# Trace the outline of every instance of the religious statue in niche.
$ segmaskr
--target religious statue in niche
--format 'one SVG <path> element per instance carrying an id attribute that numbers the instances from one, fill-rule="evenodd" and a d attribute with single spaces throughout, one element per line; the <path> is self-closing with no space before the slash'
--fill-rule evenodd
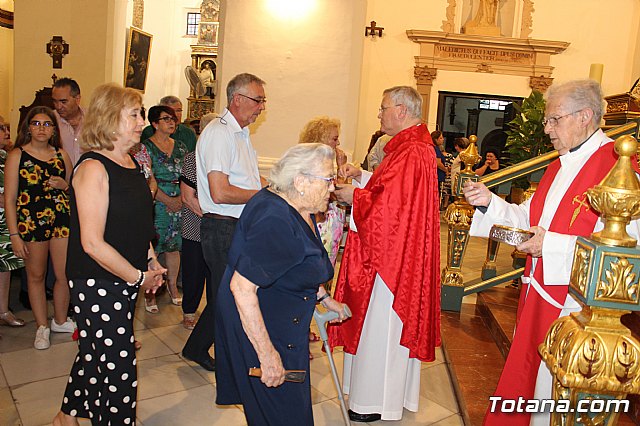
<path id="1" fill-rule="evenodd" d="M 466 34 L 489 35 L 494 36 L 501 36 L 500 29 L 497 24 L 497 17 L 500 0 L 479 0 L 478 8 L 474 18 L 468 21 L 464 26 Z"/>
<path id="2" fill-rule="evenodd" d="M 199 77 L 202 85 L 205 89 L 205 96 L 206 96 L 212 99 L 214 98 L 215 79 L 216 63 L 212 60 L 206 60 L 202 62 L 199 73 Z"/>

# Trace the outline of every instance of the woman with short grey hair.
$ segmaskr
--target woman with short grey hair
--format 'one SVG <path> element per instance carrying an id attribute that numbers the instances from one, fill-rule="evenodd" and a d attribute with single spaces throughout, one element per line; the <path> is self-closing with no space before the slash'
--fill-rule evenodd
<path id="1" fill-rule="evenodd" d="M 340 313 L 338 322 L 345 318 L 343 305 L 331 298 L 321 284 L 333 277 L 333 267 L 324 248 L 315 224 L 314 213 L 326 210 L 330 194 L 335 188 L 335 158 L 333 149 L 323 144 L 301 144 L 290 148 L 271 170 L 269 187 L 261 190 L 249 200 L 240 216 L 228 255 L 228 263 L 218 291 L 215 326 L 216 341 L 215 348 L 217 394 L 216 403 L 221 405 L 242 404 L 248 425 L 313 425 L 309 375 L 308 330 L 316 303 L 321 303 L 326 309 Z M 303 383 L 285 382 L 285 369 L 307 371 Z M 261 378 L 248 377 L 249 367 L 261 367 Z"/>
<path id="2" fill-rule="evenodd" d="M 290 197 L 298 197 L 295 181 L 297 177 L 309 176 L 310 165 L 312 170 L 318 167 L 317 165 L 327 161 L 331 161 L 335 158 L 335 154 L 331 147 L 317 142 L 312 144 L 306 144 L 307 149 L 295 147 L 288 150 L 285 154 L 272 168 L 268 179 L 271 188 Z"/>

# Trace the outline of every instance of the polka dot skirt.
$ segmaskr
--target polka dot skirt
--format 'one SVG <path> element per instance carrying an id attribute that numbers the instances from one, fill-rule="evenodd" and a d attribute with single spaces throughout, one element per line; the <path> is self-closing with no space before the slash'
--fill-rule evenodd
<path id="1" fill-rule="evenodd" d="M 102 279 L 69 280 L 72 302 L 79 331 L 79 351 L 72 368 L 63 400 L 62 411 L 74 417 L 89 418 L 94 425 L 135 425 L 136 415 L 137 378 L 133 328 L 133 318 L 138 287 L 131 286 Z"/>

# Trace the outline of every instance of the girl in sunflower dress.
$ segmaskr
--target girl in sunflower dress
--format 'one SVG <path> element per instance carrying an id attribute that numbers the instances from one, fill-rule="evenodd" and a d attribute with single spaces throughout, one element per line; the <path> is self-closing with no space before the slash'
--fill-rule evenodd
<path id="1" fill-rule="evenodd" d="M 71 162 L 67 153 L 62 150 L 56 119 L 51 109 L 44 107 L 36 107 L 31 110 L 21 125 L 14 149 L 8 154 L 5 167 L 5 213 L 13 252 L 25 262 L 29 297 L 37 327 L 34 345 L 35 349 L 46 349 L 50 346 L 49 335 L 51 331 L 73 333 L 75 325 L 67 315 L 70 297 L 65 271 L 70 215 L 69 211 L 68 184 L 71 171 Z M 54 290 L 54 315 L 49 329 L 45 285 L 45 278 L 49 254 L 51 258 L 56 279 Z"/>

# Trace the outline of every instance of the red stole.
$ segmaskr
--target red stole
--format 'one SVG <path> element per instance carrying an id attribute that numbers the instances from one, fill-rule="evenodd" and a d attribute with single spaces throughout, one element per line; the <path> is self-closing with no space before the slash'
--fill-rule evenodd
<path id="1" fill-rule="evenodd" d="M 410 357 L 426 361 L 435 360 L 435 347 L 440 345 L 440 264 L 439 211 L 435 151 L 426 125 L 417 125 L 404 130 L 396 135 L 385 147 L 386 156 L 365 187 L 354 191 L 353 216 L 359 232 L 349 231 L 338 278 L 334 298 L 348 305 L 353 313 L 353 318 L 339 325 L 330 324 L 329 333 L 331 346 L 343 346 L 346 353 L 356 354 L 376 274 L 380 275 L 394 296 L 393 308 L 403 323 L 400 344 L 410 349 Z"/>
<path id="2" fill-rule="evenodd" d="M 516 332 L 496 390 L 494 394 L 505 399 L 533 398 L 541 358 L 538 354 L 538 347 L 543 341 L 551 325 L 559 316 L 560 310 L 544 300 L 535 289 L 523 284 L 521 289 Z M 580 236 L 589 236 L 593 231 L 599 216 L 591 207 L 586 196 L 586 191 L 601 182 L 614 165 L 617 159 L 614 149 L 614 143 L 610 142 L 599 148 L 585 163 L 565 193 L 555 213 L 548 230 L 556 233 Z M 530 226 L 537 226 L 541 217 L 548 192 L 561 166 L 560 160 L 558 159 L 549 165 L 530 203 Z M 530 413 L 492 413 L 488 411 L 483 424 L 489 426 L 528 426 L 530 419 Z M 539 257 L 534 272 L 534 278 L 551 297 L 560 305 L 564 305 L 568 290 L 568 285 L 545 285 L 543 278 L 543 259 Z M 528 255 L 524 276 L 529 276 L 532 258 Z"/>

